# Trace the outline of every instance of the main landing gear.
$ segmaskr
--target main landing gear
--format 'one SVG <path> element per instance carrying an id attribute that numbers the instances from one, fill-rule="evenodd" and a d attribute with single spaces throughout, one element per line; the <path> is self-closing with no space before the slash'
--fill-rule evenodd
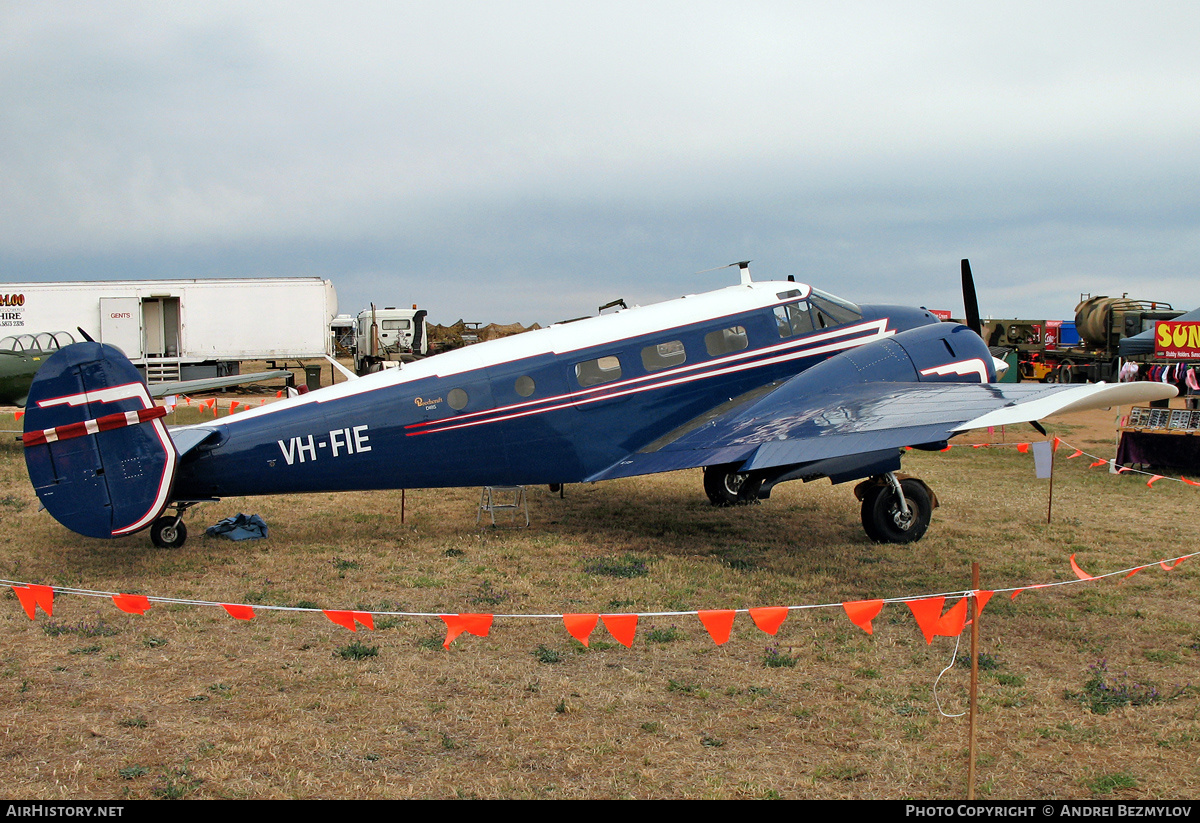
<path id="1" fill-rule="evenodd" d="M 855 487 L 855 495 L 861 502 L 861 519 L 864 530 L 871 540 L 878 543 L 910 543 L 919 540 L 928 528 L 933 510 L 938 504 L 936 497 L 924 482 L 916 478 L 899 476 L 891 472 L 868 479 Z"/>
<path id="2" fill-rule="evenodd" d="M 745 473 L 740 473 L 733 470 L 741 464 L 724 464 L 704 467 L 704 489 L 709 500 L 715 506 L 727 506 L 748 504 L 755 501 L 763 482 L 761 478 L 756 479 Z"/>
<path id="3" fill-rule="evenodd" d="M 189 508 L 202 502 L 212 502 L 204 500 L 176 501 L 173 505 L 176 513 L 172 515 L 164 515 L 155 520 L 150 527 L 150 536 L 155 547 L 173 549 L 183 547 L 187 537 L 187 529 L 183 521 L 183 514 Z"/>

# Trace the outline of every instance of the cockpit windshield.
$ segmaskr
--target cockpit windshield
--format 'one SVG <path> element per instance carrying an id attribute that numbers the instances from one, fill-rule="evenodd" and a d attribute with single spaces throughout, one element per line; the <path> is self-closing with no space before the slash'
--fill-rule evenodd
<path id="1" fill-rule="evenodd" d="M 855 304 L 849 301 L 817 289 L 813 288 L 810 295 L 809 300 L 817 314 L 816 318 L 818 327 L 827 327 L 856 321 L 862 318 L 861 309 Z"/>

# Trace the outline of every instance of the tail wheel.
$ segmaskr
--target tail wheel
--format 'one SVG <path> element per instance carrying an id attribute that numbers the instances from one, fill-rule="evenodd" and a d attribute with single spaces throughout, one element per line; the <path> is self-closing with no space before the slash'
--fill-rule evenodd
<path id="1" fill-rule="evenodd" d="M 904 512 L 892 487 L 887 484 L 874 484 L 866 488 L 863 492 L 861 514 L 862 524 L 867 535 L 874 542 L 899 544 L 915 542 L 923 537 L 930 523 L 933 505 L 925 485 L 918 480 L 910 478 L 901 481 L 901 487 L 907 504 L 908 512 Z"/>
<path id="2" fill-rule="evenodd" d="M 750 474 L 733 471 L 739 464 L 726 464 L 704 468 L 704 487 L 707 497 L 714 506 L 727 506 L 751 503 L 756 500 L 758 491 L 762 484 L 762 478 L 753 478 Z"/>
<path id="3" fill-rule="evenodd" d="M 181 518 L 177 516 L 163 516 L 154 521 L 150 529 L 150 536 L 153 544 L 159 548 L 181 548 L 187 537 L 187 529 Z"/>

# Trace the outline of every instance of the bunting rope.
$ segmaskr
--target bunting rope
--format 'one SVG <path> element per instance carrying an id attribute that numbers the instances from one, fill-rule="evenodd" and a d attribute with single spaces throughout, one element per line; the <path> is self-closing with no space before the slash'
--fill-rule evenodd
<path id="1" fill-rule="evenodd" d="M 1069 560 L 1075 579 L 988 590 L 960 590 L 936 594 L 911 595 L 870 600 L 734 609 L 667 611 L 605 614 L 479 614 L 431 612 L 345 610 L 235 603 L 111 592 L 0 579 L 0 584 L 11 587 L 31 621 L 39 608 L 51 617 L 55 594 L 111 599 L 120 611 L 142 615 L 156 604 L 183 605 L 224 609 L 233 619 L 253 620 L 256 611 L 321 613 L 336 624 L 356 632 L 359 625 L 373 631 L 375 617 L 440 618 L 447 626 L 446 648 L 463 632 L 486 637 L 495 620 L 561 620 L 569 633 L 586 646 L 592 632 L 601 621 L 612 636 L 627 647 L 631 647 L 640 618 L 696 616 L 718 646 L 728 641 L 735 615 L 749 614 L 758 629 L 774 636 L 790 612 L 826 608 L 843 608 L 851 622 L 873 635 L 872 621 L 886 604 L 906 603 L 929 644 L 937 636 L 959 637 L 967 624 L 968 598 L 978 597 L 980 613 L 993 594 L 1009 593 L 1012 600 L 1024 591 L 1095 582 L 1114 576 L 1128 577 L 1156 565 L 1168 572 L 1200 553 L 1195 552 L 1092 576 L 1079 567 L 1073 553 Z M 946 599 L 957 598 L 957 602 L 943 613 Z"/>
<path id="2" fill-rule="evenodd" d="M 963 590 L 865 600 L 751 608 L 644 612 L 608 614 L 482 614 L 426 612 L 346 610 L 234 603 L 121 593 L 0 579 L 0 585 L 11 586 L 30 619 L 34 619 L 38 608 L 51 616 L 54 594 L 110 599 L 121 611 L 144 615 L 154 604 L 183 605 L 206 608 L 221 608 L 237 620 L 251 620 L 257 611 L 321 613 L 336 624 L 356 632 L 359 625 L 373 631 L 375 617 L 440 618 L 447 626 L 446 648 L 463 632 L 486 637 L 495 620 L 561 620 L 569 633 L 587 647 L 591 633 L 600 622 L 619 643 L 631 647 L 639 619 L 696 616 L 718 646 L 728 641 L 736 614 L 749 614 L 757 628 L 773 636 L 791 612 L 842 607 L 850 620 L 869 634 L 873 634 L 872 621 L 886 604 L 907 604 L 929 644 L 937 636 L 960 637 L 966 622 L 968 598 L 979 597 L 981 610 L 993 594 L 1008 593 L 1014 600 L 1022 591 L 1088 583 L 1119 576 L 1126 578 L 1156 565 L 1169 572 L 1200 551 L 1093 576 L 1079 568 L 1073 553 L 1069 561 L 1075 579 L 989 590 Z M 1200 482 L 1161 475 L 1121 466 L 1115 472 L 1149 475 L 1148 487 L 1163 479 L 1200 487 Z M 1091 467 L 1114 464 L 1115 460 L 1098 457 L 1055 437 L 1052 444 L 1076 449 L 1067 459 L 1083 456 L 1092 459 Z M 949 444 L 943 451 L 953 447 L 990 448 L 1015 447 L 1021 453 L 1029 453 L 1030 442 L 1013 443 Z M 217 399 L 194 402 L 216 413 Z M 946 600 L 958 598 L 955 604 L 943 613 Z M 190 406 L 193 398 L 179 395 Z M 232 401 L 230 414 L 240 403 Z"/>

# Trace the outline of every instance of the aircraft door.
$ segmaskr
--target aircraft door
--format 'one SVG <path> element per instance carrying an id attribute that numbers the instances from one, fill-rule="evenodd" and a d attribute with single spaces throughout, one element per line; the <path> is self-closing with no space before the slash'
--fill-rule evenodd
<path id="1" fill-rule="evenodd" d="M 417 439 L 432 450 L 424 457 L 433 472 L 469 479 L 464 484 L 485 484 L 486 479 L 497 476 L 497 469 L 508 467 L 508 455 L 500 429 L 488 413 L 495 408 L 489 377 L 485 369 L 478 369 L 467 373 L 442 377 L 438 391 L 416 399 L 431 433 Z"/>

